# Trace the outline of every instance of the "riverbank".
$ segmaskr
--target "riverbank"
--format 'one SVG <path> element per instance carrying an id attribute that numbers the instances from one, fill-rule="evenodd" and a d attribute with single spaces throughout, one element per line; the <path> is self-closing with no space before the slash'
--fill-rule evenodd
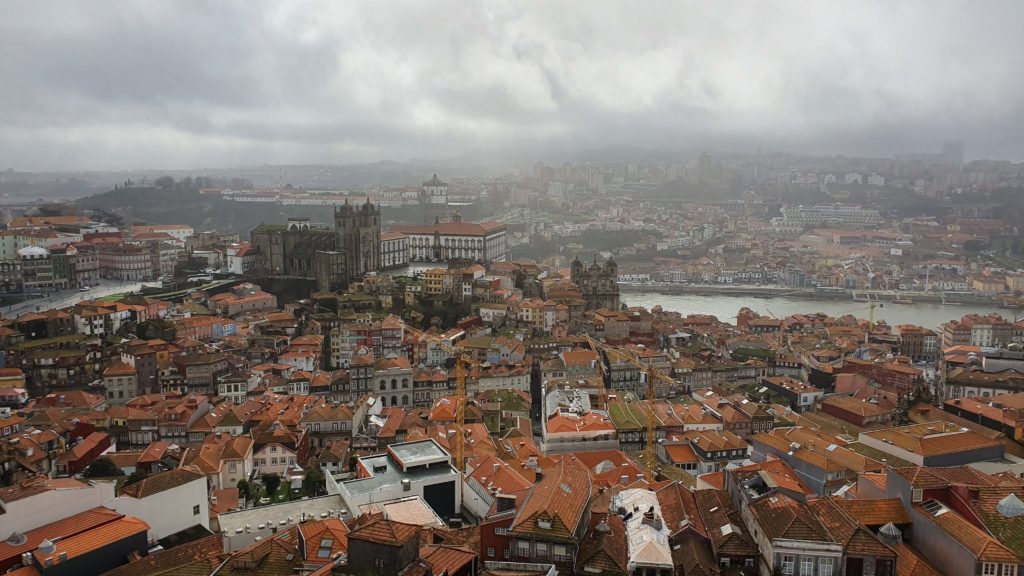
<path id="1" fill-rule="evenodd" d="M 961 304 L 918 302 L 911 304 L 896 304 L 891 301 L 882 301 L 873 306 L 868 302 L 822 298 L 802 298 L 779 294 L 761 297 L 742 292 L 707 294 L 693 292 L 673 294 L 651 290 L 633 291 L 622 285 L 621 301 L 628 306 L 640 306 L 650 309 L 656 306 L 683 314 L 711 314 L 726 322 L 734 322 L 738 311 L 745 307 L 763 315 L 782 318 L 792 314 L 821 312 L 836 317 L 849 314 L 859 318 L 870 318 L 873 314 L 875 322 L 883 320 L 891 326 L 902 324 L 912 324 L 938 330 L 941 324 L 968 314 L 983 314 L 997 313 L 1013 321 L 1013 310 L 1001 309 L 994 305 Z"/>
<path id="2" fill-rule="evenodd" d="M 743 296 L 757 298 L 772 298 L 781 297 L 797 299 L 860 302 L 867 302 L 867 298 L 884 304 L 889 303 L 900 305 L 907 303 L 958 304 L 1000 307 L 1001 301 L 997 298 L 961 292 L 886 291 L 882 290 L 858 291 L 836 288 L 797 288 L 777 286 L 742 285 L 710 285 L 665 283 L 661 284 L 637 284 L 619 283 L 620 291 L 624 293 L 648 293 L 673 295 L 726 296 Z"/>

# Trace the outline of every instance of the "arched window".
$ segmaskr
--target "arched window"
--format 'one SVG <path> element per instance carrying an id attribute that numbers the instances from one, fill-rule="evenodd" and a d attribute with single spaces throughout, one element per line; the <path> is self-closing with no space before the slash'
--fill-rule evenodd
<path id="1" fill-rule="evenodd" d="M 408 405 L 408 397 L 407 395 L 403 395 L 401 399 L 401 403 L 403 407 L 404 406 Z"/>
<path id="2" fill-rule="evenodd" d="M 379 381 L 379 389 L 382 390 L 386 390 L 386 381 L 382 379 L 382 380 Z"/>
<path id="3" fill-rule="evenodd" d="M 382 407 L 386 407 L 387 405 L 387 398 L 383 396 L 382 395 L 380 399 L 381 401 L 381 405 Z"/>
<path id="4" fill-rule="evenodd" d="M 408 383 L 409 385 L 408 378 L 403 378 L 401 382 L 401 387 L 404 389 L 408 388 Z"/>
<path id="5" fill-rule="evenodd" d="M 395 378 L 391 379 L 391 389 L 394 390 L 397 388 L 397 379 L 393 379 Z"/>

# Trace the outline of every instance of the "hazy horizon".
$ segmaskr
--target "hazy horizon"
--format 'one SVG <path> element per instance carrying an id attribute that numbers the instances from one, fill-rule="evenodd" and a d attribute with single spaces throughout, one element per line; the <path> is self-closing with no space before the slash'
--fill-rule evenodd
<path id="1" fill-rule="evenodd" d="M 479 151 L 536 158 L 590 149 L 629 148 L 676 151 L 708 149 L 732 152 L 763 150 L 801 154 L 888 157 L 901 153 L 937 151 L 944 139 L 965 140 L 967 158 L 1024 160 L 1024 78 L 1024 42 L 1017 30 L 1024 4 L 1006 1 L 865 3 L 782 2 L 649 4 L 592 2 L 577 10 L 542 2 L 423 3 L 241 2 L 207 3 L 153 0 L 134 3 L 14 2 L 0 24 L 0 74 L 7 88 L 0 94 L 0 170 L 38 171 L 187 170 L 273 165 L 343 165 L 369 162 L 448 159 Z"/>

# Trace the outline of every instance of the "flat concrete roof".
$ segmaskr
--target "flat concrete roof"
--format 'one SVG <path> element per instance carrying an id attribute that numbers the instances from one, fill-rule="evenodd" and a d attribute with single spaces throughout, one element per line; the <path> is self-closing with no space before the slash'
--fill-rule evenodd
<path id="1" fill-rule="evenodd" d="M 399 522 L 418 525 L 426 527 L 430 526 L 445 527 L 445 523 L 421 497 L 417 495 L 388 501 L 376 502 L 359 506 L 360 514 L 381 513 L 387 519 Z"/>
<path id="2" fill-rule="evenodd" d="M 437 443 L 432 438 L 418 441 L 392 444 L 387 447 L 404 470 L 414 466 L 433 464 L 449 460 L 449 454 Z"/>
<path id="3" fill-rule="evenodd" d="M 446 460 L 442 463 L 404 471 L 397 466 L 393 458 L 388 454 L 365 457 L 360 460 L 371 475 L 369 477 L 347 480 L 342 483 L 353 493 L 385 490 L 392 487 L 399 487 L 403 479 L 408 479 L 413 481 L 435 479 L 442 480 L 448 477 L 458 477 L 458 473 Z"/>
<path id="4" fill-rule="evenodd" d="M 338 494 L 297 500 L 288 502 L 257 507 L 221 514 L 218 518 L 223 535 L 229 542 L 225 547 L 228 552 L 240 549 L 254 542 L 257 536 L 265 538 L 272 533 L 271 528 L 284 529 L 292 525 L 299 524 L 303 518 L 310 520 L 320 520 L 331 516 L 346 519 L 351 518 L 351 513 L 346 510 L 345 514 L 340 513 L 347 508 L 344 501 Z M 264 526 L 263 530 L 258 529 L 260 525 Z"/>

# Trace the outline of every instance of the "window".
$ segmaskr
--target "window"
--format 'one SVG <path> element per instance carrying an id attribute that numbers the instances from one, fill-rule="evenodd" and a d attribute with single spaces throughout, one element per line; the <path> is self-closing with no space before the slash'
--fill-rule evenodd
<path id="1" fill-rule="evenodd" d="M 236 473 L 237 469 L 237 463 L 233 461 L 232 460 L 229 464 L 229 473 Z"/>
<path id="2" fill-rule="evenodd" d="M 536 557 L 541 558 L 547 558 L 548 552 L 548 544 L 541 542 L 537 542 L 535 545 Z"/>
<path id="3" fill-rule="evenodd" d="M 791 555 L 782 555 L 782 573 L 786 575 L 790 575 L 794 574 L 795 562 L 795 557 Z"/>
<path id="4" fill-rule="evenodd" d="M 494 557 L 494 548 L 492 547 L 488 547 L 487 550 L 487 555 L 490 559 L 490 557 Z"/>
<path id="5" fill-rule="evenodd" d="M 334 539 L 329 538 L 322 539 L 318 548 L 317 557 L 323 559 L 329 558 L 334 544 Z"/>
<path id="6" fill-rule="evenodd" d="M 510 551 L 507 547 L 504 551 L 504 557 L 505 559 L 509 559 L 510 557 Z"/>
<path id="7" fill-rule="evenodd" d="M 917 503 L 923 501 L 923 489 L 916 488 L 912 490 L 912 502 Z"/>
<path id="8" fill-rule="evenodd" d="M 193 514 L 194 516 L 198 516 L 200 513 L 200 504 L 199 506 L 198 504 L 193 506 Z"/>
<path id="9" fill-rule="evenodd" d="M 997 576 L 998 572 L 998 565 L 995 563 L 983 563 L 982 570 L 982 576 Z"/>
<path id="10" fill-rule="evenodd" d="M 801 560 L 800 576 L 813 576 L 814 572 L 814 559 L 811 557 L 802 557 Z"/>
<path id="11" fill-rule="evenodd" d="M 529 543 L 519 541 L 516 545 L 516 550 L 517 556 L 522 557 L 529 557 Z"/>
<path id="12" fill-rule="evenodd" d="M 1002 576 L 1016 576 L 1017 572 L 1017 565 L 1013 564 L 1002 564 Z"/>
<path id="13" fill-rule="evenodd" d="M 835 558 L 819 558 L 819 576 L 832 576 Z"/>
<path id="14" fill-rule="evenodd" d="M 271 447 L 271 451 L 272 453 L 276 453 L 277 451 L 277 446 L 275 445 Z"/>
<path id="15" fill-rule="evenodd" d="M 385 562 L 384 558 L 380 557 L 374 560 L 375 567 L 382 568 L 385 566 Z"/>
<path id="16" fill-rule="evenodd" d="M 509 531 L 509 528 L 505 527 L 498 527 L 494 530 L 495 535 L 507 535 Z"/>

